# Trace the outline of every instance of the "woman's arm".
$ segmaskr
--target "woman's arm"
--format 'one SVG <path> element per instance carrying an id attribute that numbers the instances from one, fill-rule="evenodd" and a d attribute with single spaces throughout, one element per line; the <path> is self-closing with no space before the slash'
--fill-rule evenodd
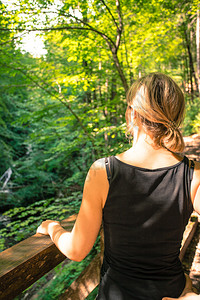
<path id="1" fill-rule="evenodd" d="M 43 222 L 37 229 L 37 233 L 49 234 L 52 240 L 61 252 L 65 255 L 71 260 L 80 261 L 87 255 L 93 246 L 99 232 L 102 220 L 102 209 L 105 203 L 107 196 L 109 185 L 107 178 L 105 167 L 105 159 L 100 159 L 93 164 L 90 169 L 87 175 L 84 186 L 83 195 L 82 201 L 79 213 L 77 219 L 71 232 L 68 232 L 64 229 L 62 227 L 59 222 L 48 220 Z"/>

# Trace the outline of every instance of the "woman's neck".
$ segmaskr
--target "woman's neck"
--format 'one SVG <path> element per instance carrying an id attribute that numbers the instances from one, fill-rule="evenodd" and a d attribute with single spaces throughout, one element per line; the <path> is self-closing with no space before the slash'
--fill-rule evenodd
<path id="1" fill-rule="evenodd" d="M 177 163 L 177 162 L 182 160 L 182 156 L 176 154 L 170 151 L 165 148 L 156 146 L 153 141 L 151 137 L 145 133 L 142 129 L 138 131 L 138 136 L 135 144 L 127 151 L 116 156 L 119 158 L 119 159 L 127 163 L 137 166 L 151 169 L 163 167 L 172 165 Z"/>
<path id="2" fill-rule="evenodd" d="M 144 151 L 149 153 L 150 152 L 157 152 L 155 153 L 162 152 L 171 152 L 166 149 L 167 148 L 156 146 L 153 140 L 147 133 L 142 130 L 138 130 L 138 135 L 134 143 L 134 140 L 133 143 L 133 150 L 138 151 Z"/>

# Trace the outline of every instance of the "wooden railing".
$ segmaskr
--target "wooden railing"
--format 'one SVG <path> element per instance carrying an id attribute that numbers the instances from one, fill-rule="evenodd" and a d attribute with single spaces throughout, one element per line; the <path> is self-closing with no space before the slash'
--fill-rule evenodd
<path id="1" fill-rule="evenodd" d="M 0 299 L 5 300 L 13 299 L 23 291 L 48 272 L 60 263 L 67 258 L 56 248 L 56 247 L 48 236 L 43 236 L 36 234 L 27 239 L 0 253 Z M 99 278 L 102 256 L 99 252 L 96 256 L 82 273 L 60 297 L 60 299 L 74 300 L 85 299 L 99 283 Z M 198 221 L 197 217 L 190 220 L 185 231 L 180 256 L 181 261 L 191 240 L 197 226 Z M 71 230 L 76 218 L 76 214 L 61 222 L 62 226 L 67 230 Z M 103 253 L 103 248 L 100 252 Z M 103 241 L 102 236 L 101 239 Z"/>

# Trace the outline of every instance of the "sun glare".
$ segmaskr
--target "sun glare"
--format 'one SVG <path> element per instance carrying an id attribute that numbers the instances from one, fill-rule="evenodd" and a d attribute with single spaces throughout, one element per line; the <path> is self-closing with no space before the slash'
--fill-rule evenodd
<path id="1" fill-rule="evenodd" d="M 47 50 L 45 49 L 44 38 L 41 33 L 39 36 L 38 32 L 33 31 L 31 32 L 23 33 L 23 35 L 20 34 L 18 39 L 16 39 L 16 47 L 20 49 L 22 52 L 26 52 L 30 53 L 33 57 L 39 57 L 44 56 L 47 54 Z M 59 0 L 55 0 L 53 4 L 51 4 L 51 11 L 53 12 L 48 14 L 51 26 L 56 24 L 56 20 L 55 15 L 59 7 L 62 7 L 63 3 Z M 20 8 L 20 1 L 12 0 L 2 0 L 2 2 L 6 7 L 8 12 L 10 12 L 14 10 L 19 10 Z M 43 26 L 43 22 L 45 22 L 45 12 L 41 11 L 41 12 L 37 17 L 37 22 L 39 24 L 34 27 L 38 28 L 42 28 Z M 21 14 L 17 16 L 20 16 L 22 20 L 26 20 L 26 25 L 28 26 L 33 24 L 31 20 L 26 14 L 22 13 L 19 13 Z"/>

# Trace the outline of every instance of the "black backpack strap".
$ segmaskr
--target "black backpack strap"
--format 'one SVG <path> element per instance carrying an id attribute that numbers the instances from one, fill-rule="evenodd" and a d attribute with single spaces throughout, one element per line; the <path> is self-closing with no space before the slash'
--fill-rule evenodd
<path id="1" fill-rule="evenodd" d="M 111 175 L 110 162 L 110 158 L 105 157 L 107 158 L 105 158 L 105 163 L 107 175 L 107 178 L 110 184 L 111 177 L 112 173 Z"/>

